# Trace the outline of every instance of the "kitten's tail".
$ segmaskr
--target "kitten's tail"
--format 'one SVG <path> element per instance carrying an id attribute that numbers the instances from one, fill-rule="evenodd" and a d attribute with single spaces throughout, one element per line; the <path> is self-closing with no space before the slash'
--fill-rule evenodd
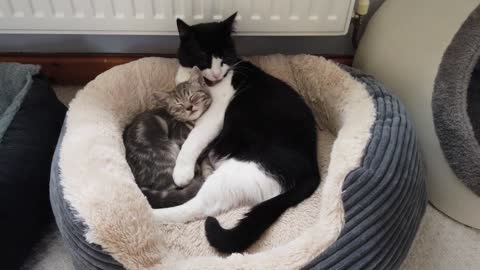
<path id="1" fill-rule="evenodd" d="M 194 179 L 191 184 L 184 188 L 179 190 L 173 189 L 161 191 L 153 190 L 145 188 L 142 188 L 142 192 L 153 209 L 173 207 L 186 203 L 197 194 L 203 183 L 203 178 L 201 182 L 200 179 Z"/>
<path id="2" fill-rule="evenodd" d="M 233 229 L 223 229 L 215 217 L 208 217 L 205 224 L 206 236 L 211 246 L 223 253 L 228 253 L 243 252 L 255 242 L 259 239 L 262 234 L 289 208 L 294 206 L 310 196 L 317 189 L 319 182 L 319 175 L 296 184 L 298 185 L 277 196 L 263 202 L 253 207 L 250 212 L 245 215 Z"/>

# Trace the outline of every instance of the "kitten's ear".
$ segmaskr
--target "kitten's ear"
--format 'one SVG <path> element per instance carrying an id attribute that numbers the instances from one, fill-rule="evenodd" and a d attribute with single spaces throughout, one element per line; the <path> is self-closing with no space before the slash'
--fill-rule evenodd
<path id="1" fill-rule="evenodd" d="M 177 27 L 179 34 L 179 35 L 181 39 L 186 37 L 190 33 L 190 29 L 191 30 L 189 25 L 179 18 L 177 18 L 176 23 L 177 23 Z"/>
<path id="2" fill-rule="evenodd" d="M 188 82 L 192 84 L 195 83 L 196 83 L 200 80 L 199 79 L 203 78 L 203 76 L 201 70 L 196 66 L 194 66 L 191 71 L 190 73 L 190 77 Z"/>
<path id="3" fill-rule="evenodd" d="M 194 66 L 191 71 L 192 74 L 201 74 L 201 70 L 197 67 L 199 66 Z"/>
<path id="4" fill-rule="evenodd" d="M 234 25 L 236 16 L 238 12 L 236 12 L 222 22 L 224 25 L 228 33 L 231 34 L 233 31 L 234 33 Z"/>
<path id="5" fill-rule="evenodd" d="M 205 87 L 206 85 L 205 81 L 204 80 L 203 75 L 200 69 L 196 66 L 194 66 L 191 72 L 191 77 L 190 75 L 189 83 L 193 84 L 197 84 L 201 87 Z"/>

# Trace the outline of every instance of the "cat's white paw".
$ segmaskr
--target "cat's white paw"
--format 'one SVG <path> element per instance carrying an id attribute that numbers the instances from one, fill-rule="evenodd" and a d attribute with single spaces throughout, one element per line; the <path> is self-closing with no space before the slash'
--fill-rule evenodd
<path id="1" fill-rule="evenodd" d="M 184 211 L 180 211 L 178 208 L 174 207 L 171 208 L 153 209 L 154 218 L 156 222 L 162 224 L 183 223 L 190 221 L 188 215 L 185 215 Z"/>
<path id="2" fill-rule="evenodd" d="M 171 210 L 167 208 L 163 208 L 165 209 L 153 209 L 153 213 L 154 215 L 155 221 L 162 224 L 177 223 L 176 220 L 176 219 Z"/>
<path id="3" fill-rule="evenodd" d="M 176 166 L 174 167 L 173 174 L 173 179 L 174 181 L 176 186 L 182 187 L 186 186 L 191 183 L 192 180 L 194 176 L 194 170 L 195 166 L 189 166 L 188 164 L 180 163 L 177 162 Z"/>

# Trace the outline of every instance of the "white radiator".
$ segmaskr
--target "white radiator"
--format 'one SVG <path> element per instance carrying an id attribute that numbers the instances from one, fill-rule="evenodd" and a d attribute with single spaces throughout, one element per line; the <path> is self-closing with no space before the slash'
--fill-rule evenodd
<path id="1" fill-rule="evenodd" d="M 0 33 L 30 33 L 105 34 L 142 34 L 167 35 L 176 34 L 175 18 L 179 17 L 191 24 L 215 20 L 221 20 L 238 10 L 237 23 L 237 34 L 242 35 L 342 35 L 347 33 L 355 0 L 0 0 Z"/>

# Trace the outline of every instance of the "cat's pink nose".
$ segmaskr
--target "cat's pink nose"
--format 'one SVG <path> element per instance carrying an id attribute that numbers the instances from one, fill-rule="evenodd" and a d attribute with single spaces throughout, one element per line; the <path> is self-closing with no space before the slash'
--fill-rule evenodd
<path id="1" fill-rule="evenodd" d="M 222 77 L 221 70 L 215 70 L 212 72 L 215 79 L 218 80 L 222 79 Z"/>

